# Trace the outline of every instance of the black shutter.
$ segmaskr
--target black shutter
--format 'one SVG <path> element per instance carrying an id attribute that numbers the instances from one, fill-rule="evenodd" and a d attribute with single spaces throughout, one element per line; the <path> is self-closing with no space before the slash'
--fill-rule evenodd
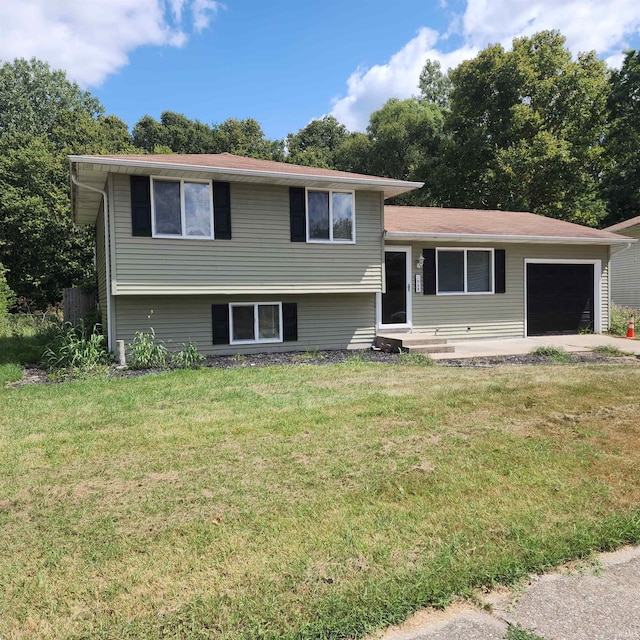
<path id="1" fill-rule="evenodd" d="M 425 248 L 422 253 L 424 259 L 423 270 L 423 293 L 426 295 L 436 295 L 436 250 L 433 248 Z"/>
<path id="2" fill-rule="evenodd" d="M 132 226 L 132 236 L 152 236 L 151 215 L 151 207 L 150 178 L 147 176 L 130 176 L 131 202 Z"/>
<path id="3" fill-rule="evenodd" d="M 505 250 L 497 249 L 494 252 L 495 274 L 495 294 L 505 293 L 506 289 Z"/>
<path id="4" fill-rule="evenodd" d="M 306 242 L 306 194 L 304 188 L 294 187 L 290 187 L 290 238 L 292 242 Z"/>
<path id="5" fill-rule="evenodd" d="M 298 341 L 297 313 L 297 303 L 282 303 L 283 327 L 283 341 L 285 342 Z"/>
<path id="6" fill-rule="evenodd" d="M 212 318 L 213 340 L 214 345 L 221 344 L 229 344 L 229 304 L 212 304 Z"/>
<path id="7" fill-rule="evenodd" d="M 231 239 L 231 218 L 230 195 L 230 187 L 229 183 L 223 182 L 214 182 L 213 186 L 214 212 L 214 234 L 216 239 Z"/>

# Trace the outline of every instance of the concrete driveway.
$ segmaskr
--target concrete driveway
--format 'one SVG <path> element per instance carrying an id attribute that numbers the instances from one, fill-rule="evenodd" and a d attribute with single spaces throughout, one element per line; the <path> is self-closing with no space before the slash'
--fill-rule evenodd
<path id="1" fill-rule="evenodd" d="M 518 355 L 526 354 L 541 346 L 551 346 L 560 347 L 569 352 L 581 352 L 590 351 L 595 347 L 608 345 L 629 353 L 640 355 L 640 341 L 601 334 L 586 334 L 582 335 L 566 335 L 504 339 L 450 341 L 449 344 L 455 347 L 455 351 L 451 353 L 433 353 L 432 358 L 440 360 L 479 357 Z"/>

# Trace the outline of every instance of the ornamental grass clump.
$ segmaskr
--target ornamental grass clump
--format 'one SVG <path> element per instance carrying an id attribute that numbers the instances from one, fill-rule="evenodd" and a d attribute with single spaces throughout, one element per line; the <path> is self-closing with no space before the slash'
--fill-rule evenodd
<path id="1" fill-rule="evenodd" d="M 48 369 L 53 372 L 69 372 L 75 375 L 95 372 L 110 363 L 111 357 L 106 348 L 105 336 L 101 333 L 99 325 L 94 325 L 90 331 L 82 320 L 79 326 L 75 327 L 69 322 L 59 325 L 52 339 L 44 350 L 43 357 L 43 362 Z"/>
<path id="2" fill-rule="evenodd" d="M 157 339 L 153 328 L 150 328 L 148 332 L 136 331 L 133 342 L 128 345 L 130 353 L 129 366 L 133 369 L 166 369 L 168 366 L 168 351 L 163 342 Z"/>

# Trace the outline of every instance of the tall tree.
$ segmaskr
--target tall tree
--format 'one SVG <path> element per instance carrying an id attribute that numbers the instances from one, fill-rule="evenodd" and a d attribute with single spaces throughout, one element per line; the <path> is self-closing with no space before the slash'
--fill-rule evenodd
<path id="1" fill-rule="evenodd" d="M 599 193 L 599 177 L 603 169 L 602 144 L 606 123 L 606 103 L 609 87 L 606 65 L 597 59 L 594 52 L 580 54 L 574 61 L 562 37 L 557 31 L 543 31 L 529 38 L 514 39 L 512 51 L 506 51 L 499 45 L 490 46 L 449 73 L 454 87 L 451 92 L 451 108 L 446 124 L 449 140 L 444 151 L 444 164 L 438 175 L 440 198 L 447 204 L 458 206 L 524 210 L 595 226 L 605 215 L 605 204 Z"/>
<path id="2" fill-rule="evenodd" d="M 105 115 L 103 108 L 97 99 L 68 80 L 63 72 L 51 70 L 46 63 L 33 59 L 6 63 L 0 67 L 0 260 L 8 270 L 7 281 L 15 293 L 42 307 L 60 300 L 62 288 L 88 278 L 92 272 L 92 243 L 89 231 L 74 228 L 70 214 L 68 164 L 67 155 L 77 153 L 126 153 L 134 150 L 126 125 L 118 117 Z"/>
<path id="3" fill-rule="evenodd" d="M 335 167 L 336 154 L 341 145 L 345 142 L 349 135 L 345 126 L 341 124 L 332 116 L 325 116 L 321 119 L 316 119 L 312 121 L 295 134 L 291 133 L 287 137 L 286 144 L 288 152 L 288 160 L 295 164 L 331 168 Z"/>
<path id="4" fill-rule="evenodd" d="M 422 70 L 419 78 L 420 98 L 433 103 L 443 108 L 449 108 L 450 94 L 452 87 L 451 79 L 447 73 L 442 72 L 440 62 L 436 60 L 427 60 Z"/>
<path id="5" fill-rule="evenodd" d="M 621 68 L 611 74 L 611 91 L 608 103 L 610 114 L 610 127 L 605 143 L 607 167 L 603 177 L 603 193 L 608 202 L 609 214 L 606 223 L 611 224 L 640 215 L 640 51 L 627 51 Z"/>

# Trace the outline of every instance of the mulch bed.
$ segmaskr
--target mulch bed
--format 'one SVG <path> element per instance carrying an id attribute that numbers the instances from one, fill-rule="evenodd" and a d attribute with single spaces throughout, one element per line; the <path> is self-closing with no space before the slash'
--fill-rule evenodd
<path id="1" fill-rule="evenodd" d="M 400 355 L 375 350 L 361 351 L 332 350 L 324 351 L 275 353 L 262 353 L 238 356 L 208 356 L 203 366 L 208 368 L 229 369 L 274 366 L 318 365 L 329 365 L 355 361 L 395 364 L 402 363 Z M 492 368 L 505 365 L 537 365 L 591 363 L 626 364 L 640 364 L 640 357 L 631 356 L 617 357 L 606 356 L 590 352 L 570 353 L 571 360 L 567 362 L 556 362 L 550 357 L 530 354 L 438 360 L 434 362 L 437 366 L 475 368 Z M 18 387 L 33 384 L 54 384 L 62 382 L 71 378 L 52 378 L 45 369 L 30 365 L 25 368 L 23 378 L 19 381 L 6 385 L 12 387 Z M 111 378 L 130 378 L 145 375 L 161 373 L 165 371 L 160 369 L 136 370 L 111 367 L 106 375 Z"/>

